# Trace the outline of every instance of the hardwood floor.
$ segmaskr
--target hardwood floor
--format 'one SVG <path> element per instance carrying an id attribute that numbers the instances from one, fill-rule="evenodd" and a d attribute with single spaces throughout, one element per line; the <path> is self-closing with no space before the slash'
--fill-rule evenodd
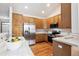
<path id="1" fill-rule="evenodd" d="M 51 43 L 43 42 L 39 43 L 38 43 L 34 45 L 30 46 L 35 56 L 52 56 L 53 54 L 53 47 Z"/>

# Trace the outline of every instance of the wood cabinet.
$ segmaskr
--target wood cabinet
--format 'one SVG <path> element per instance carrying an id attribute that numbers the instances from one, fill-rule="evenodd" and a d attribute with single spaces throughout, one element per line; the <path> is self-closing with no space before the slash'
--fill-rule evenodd
<path id="1" fill-rule="evenodd" d="M 14 13 L 13 12 L 12 23 L 12 35 L 15 36 L 22 36 L 23 28 L 23 19 L 22 15 Z"/>
<path id="2" fill-rule="evenodd" d="M 71 28 L 71 3 L 62 3 L 61 6 L 61 24 L 60 28 Z"/>
<path id="3" fill-rule="evenodd" d="M 66 44 L 54 41 L 53 42 L 53 55 L 56 56 L 71 56 L 71 46 Z"/>
<path id="4" fill-rule="evenodd" d="M 43 29 L 44 27 L 43 21 L 44 20 L 40 19 L 35 18 L 34 20 L 36 27 L 36 29 Z"/>
<path id="5" fill-rule="evenodd" d="M 40 42 L 44 42 L 42 41 L 47 42 L 48 42 L 48 38 L 47 34 L 36 34 L 36 39 L 35 37 L 36 43 Z"/>
<path id="6" fill-rule="evenodd" d="M 60 24 L 61 20 L 61 14 L 54 16 L 47 19 L 46 18 L 47 22 L 47 28 L 49 29 L 50 28 L 50 24 L 54 24 L 58 23 L 58 27 L 60 27 L 61 22 Z"/>
<path id="7" fill-rule="evenodd" d="M 50 28 L 50 24 L 57 23 L 58 23 L 58 27 L 61 28 L 71 28 L 71 4 L 69 3 L 62 3 L 61 6 L 61 14 L 51 17 L 45 20 L 47 20 L 47 28 Z"/>
<path id="8" fill-rule="evenodd" d="M 43 34 L 43 38 L 45 42 L 48 42 L 48 34 Z"/>
<path id="9" fill-rule="evenodd" d="M 42 38 L 42 34 L 36 34 L 36 38 L 35 39 L 36 43 L 44 41 Z"/>
<path id="10" fill-rule="evenodd" d="M 23 16 L 24 23 L 29 23 L 29 18 L 27 16 Z"/>
<path id="11" fill-rule="evenodd" d="M 44 23 L 42 19 L 35 18 L 31 17 L 23 16 L 24 22 L 25 23 L 34 23 L 36 25 L 36 29 L 43 29 L 44 27 Z"/>
<path id="12" fill-rule="evenodd" d="M 24 22 L 25 23 L 34 23 L 34 18 L 32 17 L 23 16 Z"/>
<path id="13" fill-rule="evenodd" d="M 57 16 L 59 17 L 58 26 L 58 28 L 61 28 L 62 24 L 61 23 L 62 19 L 61 21 L 61 15 Z"/>

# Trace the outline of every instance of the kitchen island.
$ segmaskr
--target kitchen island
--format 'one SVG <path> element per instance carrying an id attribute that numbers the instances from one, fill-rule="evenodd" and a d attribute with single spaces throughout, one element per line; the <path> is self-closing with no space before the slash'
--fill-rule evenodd
<path id="1" fill-rule="evenodd" d="M 57 53 L 58 55 L 61 55 L 62 57 L 63 53 L 67 55 L 64 55 L 64 56 L 70 56 L 70 55 L 79 55 L 78 51 L 79 52 L 79 34 L 70 34 L 63 37 L 52 38 L 53 41 L 55 42 L 53 43 L 54 47 L 53 48 L 56 51 L 54 52 L 56 54 L 57 51 L 61 51 L 59 54 Z M 77 50 L 77 54 L 75 54 L 76 51 L 75 50 Z M 76 47 L 76 49 L 73 48 Z M 64 52 L 62 53 L 62 51 Z M 57 44 L 57 45 L 56 45 Z M 55 48 L 56 48 L 56 49 Z M 58 49 L 57 49 L 58 48 Z M 56 49 L 57 49 L 57 50 Z M 67 52 L 68 52 L 68 53 Z M 61 54 L 60 53 L 61 53 Z M 66 54 L 67 53 L 67 54 Z M 69 55 L 68 55 L 69 54 Z"/>
<path id="2" fill-rule="evenodd" d="M 52 40 L 64 43 L 70 45 L 74 46 L 79 47 L 79 35 L 77 34 L 72 34 L 62 37 L 53 38 Z"/>
<path id="3" fill-rule="evenodd" d="M 24 37 L 20 37 L 22 42 L 22 45 L 20 42 L 20 47 L 15 50 L 16 49 L 12 49 L 10 48 L 16 48 L 19 43 L 15 42 L 14 44 L 16 45 L 13 45 L 10 47 L 11 44 L 8 46 L 6 46 L 6 50 L 5 50 L 1 52 L 0 51 L 0 56 L 33 56 L 32 50 L 30 49 L 28 40 L 24 40 L 26 39 Z M 12 46 L 13 46 L 14 47 L 12 47 Z M 8 48 L 9 47 L 9 50 Z"/>

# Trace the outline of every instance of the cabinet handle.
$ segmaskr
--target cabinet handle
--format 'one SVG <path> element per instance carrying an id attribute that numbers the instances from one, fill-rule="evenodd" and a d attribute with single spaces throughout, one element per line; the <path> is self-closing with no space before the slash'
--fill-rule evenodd
<path id="1" fill-rule="evenodd" d="M 62 45 L 58 45 L 59 48 L 63 48 Z"/>

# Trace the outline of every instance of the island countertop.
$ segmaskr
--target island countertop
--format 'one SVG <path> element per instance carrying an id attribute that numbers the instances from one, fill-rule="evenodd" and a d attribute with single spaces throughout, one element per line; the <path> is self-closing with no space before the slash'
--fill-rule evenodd
<path id="1" fill-rule="evenodd" d="M 33 56 L 33 54 L 31 48 L 30 48 L 28 43 L 29 43 L 27 39 L 26 41 L 24 37 L 19 37 L 21 38 L 23 42 L 21 46 L 22 47 L 17 48 L 19 49 L 13 50 L 8 50 L 6 47 L 6 50 L 5 50 L 1 52 L 0 51 L 0 56 Z"/>
<path id="2" fill-rule="evenodd" d="M 62 37 L 52 38 L 52 40 L 63 43 L 73 46 L 79 47 L 79 34 L 72 34 Z"/>

